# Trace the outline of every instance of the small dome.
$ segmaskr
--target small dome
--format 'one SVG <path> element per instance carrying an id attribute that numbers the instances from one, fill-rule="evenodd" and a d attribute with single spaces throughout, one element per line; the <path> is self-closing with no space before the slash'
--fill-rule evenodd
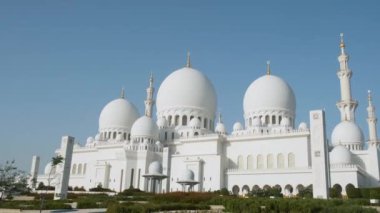
<path id="1" fill-rule="evenodd" d="M 243 102 L 244 110 L 245 115 L 254 114 L 260 114 L 261 111 L 274 110 L 279 110 L 289 114 L 294 118 L 296 107 L 296 101 L 294 93 L 291 87 L 282 79 L 276 76 L 272 75 L 264 75 L 253 82 L 248 88 L 245 93 Z"/>
<path id="2" fill-rule="evenodd" d="M 187 169 L 182 172 L 181 181 L 194 181 L 194 172 L 192 170 L 188 169 Z"/>
<path id="3" fill-rule="evenodd" d="M 364 140 L 364 137 L 362 132 L 360 128 L 356 123 L 349 121 L 342 121 L 335 127 L 332 133 L 331 139 L 333 147 L 334 146 L 350 144 L 362 144 Z"/>
<path id="4" fill-rule="evenodd" d="M 149 175 L 150 174 L 162 174 L 162 169 L 163 171 L 161 163 L 159 161 L 155 161 L 151 163 L 150 164 L 148 168 Z"/>
<path id="5" fill-rule="evenodd" d="M 192 118 L 190 121 L 189 126 L 192 128 L 199 129 L 201 126 L 201 121 L 197 118 Z"/>
<path id="6" fill-rule="evenodd" d="M 162 83 L 157 93 L 157 113 L 159 114 L 165 111 L 177 108 L 182 108 L 199 109 L 208 115 L 207 117 L 211 118 L 215 115 L 217 102 L 217 98 L 215 90 L 212 84 L 206 76 L 202 73 L 190 67 L 185 67 L 171 73 Z"/>
<path id="7" fill-rule="evenodd" d="M 134 105 L 125 99 L 120 98 L 110 102 L 105 106 L 101 112 L 99 119 L 99 132 L 106 131 L 110 129 L 124 129 L 129 131 L 131 127 L 135 120 L 139 117 L 139 113 Z"/>
<path id="8" fill-rule="evenodd" d="M 158 119 L 156 123 L 159 128 L 167 128 L 168 127 L 168 123 L 166 119 L 163 117 L 162 117 Z"/>
<path id="9" fill-rule="evenodd" d="M 332 151 L 330 153 L 330 164 L 350 164 L 351 162 L 351 153 L 347 148 L 342 145 L 337 145 L 339 146 L 334 147 Z"/>
<path id="10" fill-rule="evenodd" d="M 236 122 L 233 126 L 233 131 L 239 131 L 243 130 L 243 127 L 241 123 L 240 122 Z"/>
<path id="11" fill-rule="evenodd" d="M 147 137 L 152 138 L 158 140 L 159 135 L 159 131 L 157 126 L 156 124 L 151 117 L 143 116 L 136 120 L 132 127 L 131 132 L 131 136 L 134 137 Z"/>
<path id="12" fill-rule="evenodd" d="M 289 118 L 286 117 L 282 118 L 282 119 L 280 123 L 280 125 L 286 127 L 290 126 L 290 123 Z"/>
<path id="13" fill-rule="evenodd" d="M 88 142 L 88 144 L 93 142 L 94 140 L 94 138 L 92 137 L 88 137 L 86 141 L 87 144 Z"/>
<path id="14" fill-rule="evenodd" d="M 305 122 L 301 122 L 299 125 L 298 129 L 301 131 L 304 131 L 308 129 L 308 127 L 306 123 Z"/>
<path id="15" fill-rule="evenodd" d="M 262 124 L 261 119 L 259 117 L 255 117 L 252 121 L 252 126 L 256 127 L 260 127 Z"/>
<path id="16" fill-rule="evenodd" d="M 45 166 L 44 173 L 45 175 L 54 174 L 56 173 L 56 168 L 52 168 L 52 163 L 50 162 Z M 51 170 L 51 174 L 50 172 Z"/>
<path id="17" fill-rule="evenodd" d="M 216 127 L 215 128 L 215 132 L 219 133 L 224 134 L 226 133 L 226 129 L 224 124 L 222 123 L 217 123 Z"/>

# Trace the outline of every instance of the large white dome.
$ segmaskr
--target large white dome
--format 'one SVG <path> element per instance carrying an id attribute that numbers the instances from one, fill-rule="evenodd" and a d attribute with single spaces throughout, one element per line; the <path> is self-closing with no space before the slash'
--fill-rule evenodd
<path id="1" fill-rule="evenodd" d="M 163 82 L 160 87 L 157 94 L 157 113 L 159 114 L 165 111 L 178 108 L 199 110 L 206 114 L 206 118 L 207 117 L 213 118 L 216 112 L 217 98 L 215 90 L 212 84 L 206 76 L 197 70 L 190 67 L 185 67 L 171 73 Z"/>
<path id="2" fill-rule="evenodd" d="M 101 112 L 99 119 L 99 132 L 106 131 L 114 129 L 123 129 L 129 131 L 131 127 L 134 122 L 139 116 L 139 114 L 135 106 L 130 102 L 123 98 L 119 98 L 114 100 L 110 102 L 105 106 Z"/>
<path id="3" fill-rule="evenodd" d="M 350 164 L 351 162 L 351 152 L 345 147 L 341 145 L 339 145 L 335 147 L 334 148 L 330 153 L 330 164 Z"/>
<path id="4" fill-rule="evenodd" d="M 294 93 L 291 87 L 282 79 L 276 76 L 272 75 L 265 75 L 252 82 L 246 91 L 243 104 L 244 108 L 244 112 L 246 115 L 252 112 L 256 112 L 262 110 L 285 110 L 290 112 L 294 116 L 296 108 L 296 101 Z"/>
<path id="5" fill-rule="evenodd" d="M 155 123 L 151 117 L 143 116 L 136 120 L 131 129 L 131 136 L 134 137 L 148 137 L 157 140 L 159 136 L 159 132 L 157 124 Z"/>
<path id="6" fill-rule="evenodd" d="M 349 121 L 342 121 L 335 127 L 332 133 L 331 139 L 332 143 L 333 146 L 344 145 L 361 145 L 364 141 L 364 137 L 362 132 L 360 128 L 356 123 Z"/>

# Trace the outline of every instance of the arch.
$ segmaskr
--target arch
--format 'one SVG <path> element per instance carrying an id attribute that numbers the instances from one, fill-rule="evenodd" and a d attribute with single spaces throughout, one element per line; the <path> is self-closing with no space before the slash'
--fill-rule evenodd
<path id="1" fill-rule="evenodd" d="M 208 119 L 206 118 L 204 118 L 204 128 L 208 129 L 207 128 L 208 122 Z"/>
<path id="2" fill-rule="evenodd" d="M 334 183 L 333 188 L 335 188 L 340 195 L 342 192 L 342 186 L 339 184 L 335 184 Z"/>
<path id="3" fill-rule="evenodd" d="M 234 185 L 232 189 L 233 196 L 234 195 L 238 195 L 240 191 L 240 188 L 236 185 Z"/>
<path id="4" fill-rule="evenodd" d="M 113 139 L 116 139 L 117 133 L 118 132 L 113 132 Z"/>
<path id="5" fill-rule="evenodd" d="M 182 126 L 186 126 L 187 124 L 187 117 L 188 116 L 184 115 L 182 117 Z"/>
<path id="6" fill-rule="evenodd" d="M 194 136 L 198 136 L 200 134 L 198 132 L 194 132 Z"/>
<path id="7" fill-rule="evenodd" d="M 293 193 L 293 187 L 289 184 L 287 184 L 284 189 L 285 189 L 285 195 L 289 196 L 290 195 Z"/>
<path id="8" fill-rule="evenodd" d="M 261 188 L 257 185 L 255 185 L 252 187 L 252 191 L 255 192 L 259 191 Z"/>
<path id="9" fill-rule="evenodd" d="M 274 154 L 268 154 L 267 157 L 267 168 L 272 169 L 270 168 L 274 168 L 274 164 L 273 166 L 274 163 L 273 160 L 274 162 L 273 155 Z"/>
<path id="10" fill-rule="evenodd" d="M 209 129 L 213 129 L 213 124 L 211 118 L 209 121 Z"/>
<path id="11" fill-rule="evenodd" d="M 263 188 L 264 191 L 268 191 L 272 188 L 268 185 L 264 185 Z"/>
<path id="12" fill-rule="evenodd" d="M 263 157 L 260 153 L 257 157 L 257 169 L 263 169 L 264 165 L 263 164 Z"/>
<path id="13" fill-rule="evenodd" d="M 278 184 L 277 183 L 274 187 L 273 185 L 273 189 L 275 189 L 279 191 L 280 193 L 282 191 L 282 187 Z"/>
<path id="14" fill-rule="evenodd" d="M 76 174 L 76 170 L 77 166 L 76 164 L 73 164 L 72 169 L 72 173 L 73 175 Z"/>
<path id="15" fill-rule="evenodd" d="M 242 188 L 242 192 L 244 196 L 245 195 L 249 194 L 250 190 L 249 186 L 248 185 L 244 185 Z"/>
<path id="16" fill-rule="evenodd" d="M 129 132 L 128 137 L 128 141 L 132 140 L 131 139 L 131 136 Z"/>
<path id="17" fill-rule="evenodd" d="M 280 152 L 277 156 L 277 168 L 284 168 L 284 155 L 281 153 Z"/>
<path id="18" fill-rule="evenodd" d="M 123 139 L 126 140 L 127 138 L 127 133 L 124 133 L 123 135 Z"/>
<path id="19" fill-rule="evenodd" d="M 278 124 L 281 124 L 282 118 L 282 116 L 279 116 L 278 119 Z"/>
<path id="20" fill-rule="evenodd" d="M 247 160 L 247 170 L 253 170 L 253 156 L 252 155 L 248 155 Z"/>
<path id="21" fill-rule="evenodd" d="M 83 174 L 86 174 L 86 171 L 87 167 L 86 169 L 87 165 L 88 164 L 84 163 L 83 168 Z"/>
<path id="22" fill-rule="evenodd" d="M 78 164 L 77 173 L 77 174 L 81 175 L 79 174 L 82 174 L 82 164 Z"/>
<path id="23" fill-rule="evenodd" d="M 295 157 L 294 153 L 289 153 L 288 156 L 288 167 L 290 168 L 294 168 L 295 166 Z"/>
<path id="24" fill-rule="evenodd" d="M 301 184 L 298 184 L 296 187 L 298 194 L 301 190 L 302 191 L 306 188 Z"/>
<path id="25" fill-rule="evenodd" d="M 175 119 L 174 124 L 175 126 L 179 125 L 179 115 L 175 115 Z"/>
<path id="26" fill-rule="evenodd" d="M 244 163 L 243 156 L 239 155 L 238 158 L 237 163 L 238 161 L 238 169 L 240 170 L 244 169 Z"/>
<path id="27" fill-rule="evenodd" d="M 345 188 L 346 194 L 347 192 L 348 191 L 351 189 L 353 189 L 356 187 L 351 183 L 350 183 L 346 185 Z"/>
<path id="28" fill-rule="evenodd" d="M 269 124 L 270 119 L 268 114 L 267 116 L 266 114 L 265 119 L 265 124 Z"/>
<path id="29" fill-rule="evenodd" d="M 174 132 L 172 132 L 171 137 L 172 140 L 174 140 Z"/>
<path id="30" fill-rule="evenodd" d="M 274 115 L 272 115 L 272 124 L 276 124 L 276 116 Z"/>
<path id="31" fill-rule="evenodd" d="M 168 117 L 168 123 L 170 127 L 172 124 L 172 116 L 170 114 Z"/>

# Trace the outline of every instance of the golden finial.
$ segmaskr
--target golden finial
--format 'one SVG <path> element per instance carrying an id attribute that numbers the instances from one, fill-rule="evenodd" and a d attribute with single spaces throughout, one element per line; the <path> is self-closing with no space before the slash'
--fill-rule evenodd
<path id="1" fill-rule="evenodd" d="M 190 68 L 191 66 L 190 53 L 191 52 L 187 51 L 187 58 L 186 67 Z"/>
<path id="2" fill-rule="evenodd" d="M 267 65 L 266 74 L 269 75 L 271 74 L 270 63 L 269 59 L 267 62 Z"/>
<path id="3" fill-rule="evenodd" d="M 344 38 L 344 34 L 342 33 L 340 33 L 340 48 L 343 48 L 341 49 L 345 48 Z"/>
<path id="4" fill-rule="evenodd" d="M 124 99 L 125 97 L 125 91 L 123 86 L 122 88 L 120 98 Z"/>

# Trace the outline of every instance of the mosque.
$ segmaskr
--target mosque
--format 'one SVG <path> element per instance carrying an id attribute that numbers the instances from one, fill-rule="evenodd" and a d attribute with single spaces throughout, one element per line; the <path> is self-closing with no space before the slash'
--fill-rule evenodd
<path id="1" fill-rule="evenodd" d="M 217 96 L 212 83 L 204 74 L 192 67 L 188 56 L 186 66 L 171 73 L 161 84 L 155 99 L 152 75 L 146 90 L 145 111 L 144 115 L 140 116 L 134 104 L 126 99 L 123 90 L 120 97 L 108 103 L 100 112 L 98 133 L 93 137 L 89 137 L 84 145 L 74 144 L 68 169 L 68 185 L 74 187 L 83 187 L 87 190 L 98 185 L 119 192 L 132 187 L 151 192 L 162 193 L 177 191 L 212 191 L 227 188 L 232 194 L 243 195 L 257 188 L 278 187 L 286 197 L 296 195 L 301 188 L 313 184 L 315 194 L 319 183 L 325 189 L 339 183 L 344 193 L 347 185 L 352 184 L 356 187 L 380 187 L 379 156 L 379 144 L 377 137 L 375 108 L 372 103 L 371 92 L 368 93 L 367 119 L 369 132 L 369 139 L 365 140 L 361 129 L 355 122 L 355 113 L 358 103 L 351 95 L 350 81 L 353 74 L 348 65 L 349 57 L 345 49 L 345 43 L 341 34 L 338 76 L 340 83 L 341 98 L 336 105 L 340 113 L 341 120 L 333 130 L 330 140 L 327 139 L 323 111 L 310 111 L 310 122 L 295 123 L 296 111 L 296 98 L 290 85 L 280 77 L 271 74 L 269 62 L 267 66 L 267 73 L 252 82 L 246 90 L 243 101 L 244 115 L 244 124 L 237 122 L 233 125 L 232 132 L 228 133 L 220 115 L 216 116 Z M 44 174 L 38 174 L 38 157 L 33 157 L 32 174 L 38 181 L 46 183 L 57 176 L 59 168 L 52 168 L 50 163 L 45 167 Z M 153 106 L 156 106 L 156 120 L 152 117 Z M 62 147 L 56 150 L 56 155 L 61 153 Z"/>

